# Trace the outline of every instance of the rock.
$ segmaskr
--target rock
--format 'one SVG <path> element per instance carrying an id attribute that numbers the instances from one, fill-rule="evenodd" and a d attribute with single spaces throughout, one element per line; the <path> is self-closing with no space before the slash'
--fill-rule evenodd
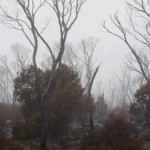
<path id="1" fill-rule="evenodd" d="M 144 140 L 146 141 L 150 141 L 150 134 L 146 134 L 148 135 L 144 135 Z"/>
<path id="2" fill-rule="evenodd" d="M 7 120 L 5 123 L 6 126 L 12 126 L 12 120 Z"/>
<path id="3" fill-rule="evenodd" d="M 13 135 L 8 135 L 10 136 L 6 136 L 6 139 L 11 140 L 13 139 Z"/>
<path id="4" fill-rule="evenodd" d="M 143 149 L 144 150 L 150 150 L 150 142 L 144 142 Z"/>
<path id="5" fill-rule="evenodd" d="M 140 132 L 140 136 L 146 141 L 150 141 L 150 130 L 148 129 L 144 129 Z"/>
<path id="6" fill-rule="evenodd" d="M 5 126 L 3 128 L 3 132 L 6 137 L 6 139 L 12 139 L 13 138 L 12 131 L 13 123 L 12 125 L 12 120 L 8 120 L 5 122 Z"/>

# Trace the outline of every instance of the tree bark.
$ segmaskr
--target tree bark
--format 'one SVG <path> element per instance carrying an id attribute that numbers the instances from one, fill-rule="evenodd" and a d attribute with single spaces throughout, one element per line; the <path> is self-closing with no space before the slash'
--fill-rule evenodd
<path id="1" fill-rule="evenodd" d="M 92 87 L 95 77 L 98 72 L 99 68 L 99 66 L 98 66 L 95 71 L 92 77 L 92 79 L 89 85 L 88 94 L 88 100 L 89 114 L 89 122 L 90 128 L 90 132 L 93 131 L 94 126 L 93 121 L 93 113 L 91 99 L 91 91 Z"/>
<path id="2" fill-rule="evenodd" d="M 48 150 L 46 143 L 47 143 L 48 131 L 48 126 L 47 113 L 45 117 L 43 114 L 42 118 L 43 116 L 43 121 L 42 134 L 40 144 L 40 150 Z"/>
<path id="3" fill-rule="evenodd" d="M 48 84 L 43 93 L 41 101 L 42 121 L 43 125 L 42 126 L 42 131 L 40 145 L 40 150 L 46 150 L 48 149 L 46 145 L 47 141 L 48 133 L 48 120 L 47 111 L 46 111 L 47 109 L 48 99 L 50 99 L 50 95 L 49 97 L 50 94 L 51 96 L 52 88 L 51 88 L 53 80 L 55 75 L 55 71 L 57 66 L 58 61 L 55 61 L 53 64 L 51 72 L 50 77 Z"/>
<path id="4" fill-rule="evenodd" d="M 93 120 L 93 112 L 94 111 L 90 110 L 90 119 L 89 117 L 90 123 L 90 131 L 93 131 L 94 127 Z"/>

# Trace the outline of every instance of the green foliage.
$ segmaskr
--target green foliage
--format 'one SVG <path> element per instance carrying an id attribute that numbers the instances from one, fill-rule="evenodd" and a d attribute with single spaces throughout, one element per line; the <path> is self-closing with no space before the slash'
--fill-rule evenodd
<path id="1" fill-rule="evenodd" d="M 56 70 L 55 76 L 50 90 L 49 97 L 48 105 L 48 110 L 49 130 L 53 138 L 54 137 L 62 136 L 61 137 L 65 135 L 67 131 L 69 123 L 74 120 L 77 110 L 81 103 L 82 92 L 83 92 L 78 75 L 72 68 L 62 64 Z M 37 72 L 38 80 L 37 82 L 35 72 L 33 66 L 30 66 L 30 67 L 23 70 L 18 76 L 15 80 L 14 83 L 15 87 L 14 94 L 16 101 L 20 102 L 22 109 L 23 114 L 28 124 L 27 128 L 33 127 L 32 128 L 33 130 L 33 128 L 40 133 L 41 117 L 41 108 L 40 110 L 41 104 L 41 97 L 44 90 L 47 85 L 51 71 L 47 70 L 43 70 L 39 68 L 38 68 Z M 20 128 L 20 124 L 19 126 L 16 126 L 16 128 Z M 25 125 L 25 129 L 26 131 L 26 127 Z M 35 135 L 37 134 L 32 134 Z"/>
<path id="2" fill-rule="evenodd" d="M 55 90 L 53 90 L 51 99 L 49 102 L 48 112 L 49 116 L 50 128 L 51 135 L 53 138 L 67 136 L 64 134 L 66 134 L 68 129 L 68 125 L 73 121 L 76 115 L 78 108 L 79 107 L 81 103 L 82 91 L 83 91 L 81 85 L 80 86 L 80 81 L 76 72 L 73 71 L 72 68 L 62 65 L 56 72 L 56 81 Z"/>
<path id="3" fill-rule="evenodd" d="M 29 132 L 30 132 L 28 127 L 26 123 L 20 122 L 15 121 L 13 124 L 13 132 L 12 130 L 14 139 L 19 140 L 25 140 L 29 138 L 30 136 L 29 137 Z"/>
<path id="4" fill-rule="evenodd" d="M 34 68 L 32 65 L 28 68 L 24 69 L 18 76 L 14 81 L 14 96 L 16 101 L 21 103 L 22 109 L 23 114 L 26 119 L 28 119 L 33 116 L 31 115 L 37 112 L 40 112 L 40 102 L 43 91 L 47 84 L 50 71 L 44 71 L 41 69 L 39 67 L 37 71 L 38 81 L 36 81 L 36 77 Z"/>
<path id="5" fill-rule="evenodd" d="M 150 89 L 149 85 L 145 84 L 147 85 L 145 85 L 138 90 L 137 91 L 135 94 L 135 102 L 131 103 L 129 107 L 129 111 L 133 116 L 137 116 L 137 117 L 141 115 L 139 114 L 143 114 L 143 115 L 145 118 L 142 117 L 139 121 L 141 123 L 142 121 L 146 122 L 146 124 L 149 128 L 150 126 Z M 138 120 L 137 121 L 138 123 Z"/>
<path id="6" fill-rule="evenodd" d="M 13 133 L 14 139 L 19 140 L 25 140 L 40 136 L 41 132 L 40 133 L 41 129 L 41 117 L 40 113 L 36 113 L 27 121 L 29 122 L 23 121 L 14 121 L 13 124 Z"/>

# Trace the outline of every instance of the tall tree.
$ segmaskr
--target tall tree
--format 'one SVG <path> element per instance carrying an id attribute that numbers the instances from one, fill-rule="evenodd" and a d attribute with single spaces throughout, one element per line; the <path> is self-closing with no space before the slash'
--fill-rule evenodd
<path id="1" fill-rule="evenodd" d="M 112 31 L 108 26 L 106 26 L 105 20 L 102 25 L 105 30 L 106 31 L 111 34 L 117 37 L 123 41 L 126 44 L 134 58 L 133 60 L 130 64 L 134 70 L 142 75 L 146 83 L 147 82 L 149 85 L 149 71 L 145 57 L 142 52 L 143 51 L 147 51 L 149 50 L 150 42 L 150 23 L 149 25 L 150 19 L 150 13 L 149 11 L 150 5 L 149 1 L 139 0 L 127 0 L 126 2 L 128 13 L 127 11 L 127 15 L 129 22 L 129 26 L 125 26 L 125 25 L 118 16 L 118 15 L 117 11 L 114 15 L 111 15 L 110 18 L 112 23 L 116 28 L 118 32 L 116 32 Z M 136 66 L 133 62 L 136 61 Z"/>
<path id="2" fill-rule="evenodd" d="M 13 97 L 14 86 L 13 82 L 18 73 L 19 73 L 29 65 L 30 61 L 30 56 L 29 49 L 23 45 L 18 43 L 14 43 L 11 48 L 11 52 L 12 56 L 13 56 L 11 61 L 9 61 L 8 56 L 2 56 L 0 59 L 0 65 L 1 81 L 0 80 L 1 88 L 1 99 L 4 101 L 6 101 L 7 98 L 7 102 L 15 102 L 15 99 Z"/>
<path id="3" fill-rule="evenodd" d="M 59 68 L 56 71 L 56 76 L 55 80 L 57 80 L 55 86 L 56 86 L 52 93 L 52 99 L 53 100 L 49 101 L 49 109 L 48 109 L 50 124 L 50 132 L 52 133 L 51 136 L 52 137 L 57 136 L 55 137 L 60 137 L 65 140 L 66 134 L 67 136 L 69 126 L 74 120 L 78 111 L 78 109 L 81 105 L 82 98 L 82 94 L 83 90 L 81 85 L 80 80 L 78 77 L 78 75 L 72 68 L 67 66 L 68 65 L 61 64 Z"/>
<path id="4" fill-rule="evenodd" d="M 55 77 L 53 81 L 53 85 L 51 91 L 52 91 L 50 100 L 48 100 L 48 108 L 47 115 L 48 113 L 49 130 L 51 134 L 51 138 L 61 138 L 65 137 L 68 130 L 68 127 L 71 122 L 75 119 L 78 108 L 81 104 L 82 93 L 83 91 L 78 75 L 72 68 L 67 66 L 68 65 L 61 64 L 56 70 L 56 72 Z M 38 68 L 38 74 L 40 82 L 39 81 L 38 88 L 39 89 L 37 92 L 37 88 L 35 82 L 34 82 L 36 78 L 33 65 L 32 65 L 21 71 L 15 79 L 14 82 L 14 89 L 15 87 L 14 93 L 14 97 L 15 97 L 17 102 L 21 103 L 22 110 L 24 117 L 29 125 L 32 125 L 32 122 L 35 121 L 36 116 L 39 116 L 40 119 L 42 117 L 38 115 L 41 109 L 40 102 L 36 99 L 39 91 L 41 96 L 44 89 L 47 83 L 49 78 L 49 74 L 51 74 L 51 70 L 45 70 Z M 40 125 L 34 127 L 36 131 L 36 128 L 39 134 L 39 129 Z M 41 119 L 38 121 L 39 123 Z"/>
<path id="5" fill-rule="evenodd" d="M 43 124 L 41 142 L 41 150 L 47 149 L 46 145 L 47 133 L 48 126 L 47 122 L 47 112 L 46 114 L 47 107 L 46 109 L 49 94 L 55 74 L 56 66 L 57 68 L 58 63 L 61 64 L 62 57 L 64 53 L 66 40 L 69 32 L 73 25 L 76 21 L 79 15 L 81 9 L 83 5 L 87 0 L 55 0 L 57 1 L 51 0 L 39 0 L 38 2 L 34 0 L 25 0 L 27 1 L 19 0 L 14 0 L 14 4 L 18 4 L 17 5 L 21 10 L 25 16 L 27 20 L 23 20 L 19 15 L 19 11 L 16 11 L 15 15 L 14 16 L 6 10 L 4 6 L 1 5 L 1 9 L 3 13 L 3 15 L 1 15 L 1 22 L 3 22 L 7 27 L 7 25 L 22 32 L 33 48 L 33 63 L 36 75 L 36 82 L 38 85 L 38 74 L 36 73 L 37 69 L 36 56 L 38 49 L 39 40 L 38 37 L 43 42 L 49 51 L 51 56 L 52 62 L 51 70 L 51 74 L 49 78 L 49 81 L 42 95 L 41 101 Z M 43 28 L 42 32 L 37 28 L 37 24 L 35 22 L 36 15 L 38 14 L 39 10 L 41 10 L 45 5 L 49 6 L 53 10 L 57 17 L 60 30 L 60 48 L 57 56 L 55 57 L 52 49 L 48 42 L 49 41 L 45 39 L 42 34 L 48 24 Z M 32 36 L 28 35 L 29 32 Z"/>
<path id="6" fill-rule="evenodd" d="M 97 45 L 99 41 L 100 40 L 92 37 L 89 37 L 89 38 L 81 40 L 81 41 L 78 46 L 79 50 L 80 57 L 73 51 L 73 48 L 72 51 L 71 51 L 73 55 L 72 56 L 78 59 L 83 65 L 83 69 L 85 73 L 81 72 L 82 73 L 81 78 L 83 78 L 84 89 L 84 93 L 88 96 L 88 102 L 87 104 L 89 112 L 89 119 L 90 131 L 92 131 L 94 127 L 93 122 L 93 113 L 91 97 L 91 92 L 94 80 L 98 72 L 100 66 L 99 64 L 96 68 L 95 65 L 96 61 L 93 61 L 94 55 L 94 53 L 96 49 Z"/>

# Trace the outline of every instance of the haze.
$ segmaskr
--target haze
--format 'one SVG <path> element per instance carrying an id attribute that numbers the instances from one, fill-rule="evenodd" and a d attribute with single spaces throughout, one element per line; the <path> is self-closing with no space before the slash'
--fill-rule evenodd
<path id="1" fill-rule="evenodd" d="M 126 46 L 122 42 L 108 34 L 101 32 L 100 28 L 102 20 L 106 20 L 109 24 L 109 15 L 112 14 L 118 10 L 119 10 L 119 14 L 124 14 L 125 7 L 124 0 L 112 0 L 114 1 L 107 0 L 103 1 L 99 0 L 89 0 L 84 6 L 81 12 L 77 21 L 69 34 L 68 39 L 67 41 L 75 43 L 79 42 L 80 40 L 84 38 L 91 37 L 99 38 L 100 40 L 96 50 L 95 57 L 99 59 L 102 63 L 99 73 L 96 77 L 98 81 L 102 81 L 103 85 L 106 85 L 108 81 L 111 76 L 112 72 L 117 72 L 118 74 L 120 70 L 120 66 L 123 64 L 125 55 L 129 52 Z M 6 55 L 10 53 L 11 47 L 12 44 L 18 42 L 23 44 L 27 46 L 29 46 L 29 44 L 26 40 L 22 34 L 22 33 L 12 29 L 9 29 L 0 24 L 0 40 L 1 42 L 0 55 Z M 50 42 L 50 43 L 57 42 L 59 38 L 58 26 L 55 14 L 51 13 L 51 21 L 48 29 L 45 31 L 44 36 L 48 38 Z M 46 13 L 43 11 L 37 19 L 36 17 L 38 24 L 39 28 L 43 26 L 44 22 L 47 18 Z M 39 54 L 41 59 L 42 59 L 42 54 L 46 52 L 45 47 L 41 46 Z"/>

